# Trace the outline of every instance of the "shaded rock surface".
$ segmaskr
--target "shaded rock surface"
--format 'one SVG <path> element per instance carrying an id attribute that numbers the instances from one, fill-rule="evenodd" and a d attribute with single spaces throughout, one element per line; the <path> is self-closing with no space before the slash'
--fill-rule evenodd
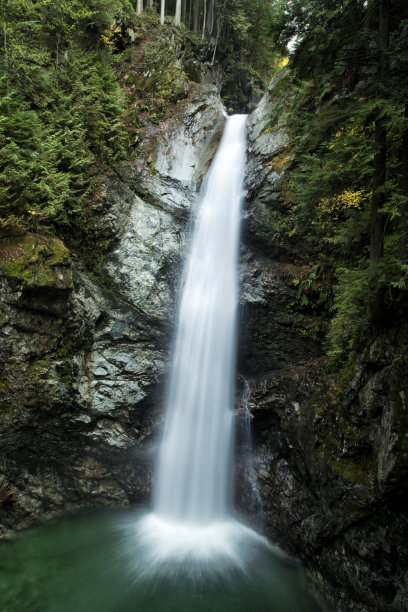
<path id="1" fill-rule="evenodd" d="M 188 242 L 188 219 L 204 176 L 219 141 L 225 118 L 217 89 L 209 84 L 189 84 L 189 98 L 179 102 L 161 125 L 145 125 L 146 135 L 133 162 L 121 164 L 106 180 L 95 227 L 108 246 L 99 263 L 100 275 L 97 280 L 74 254 L 69 254 L 62 243 L 39 236 L 13 237 L 0 243 L 0 364 L 0 534 L 25 525 L 52 512 L 74 507 L 145 502 L 150 498 L 152 459 L 162 412 L 163 380 L 166 375 L 175 297 L 180 280 L 180 263 Z M 241 254 L 241 335 L 238 364 L 240 385 L 238 396 L 238 507 L 242 513 L 288 551 L 303 558 L 320 583 L 333 610 L 407 610 L 407 514 L 404 506 L 407 472 L 408 330 L 378 338 L 341 384 L 325 371 L 324 340 L 326 322 L 302 309 L 294 280 L 314 263 L 301 237 L 283 237 L 279 229 L 287 213 L 280 189 L 293 161 L 285 127 L 270 118 L 278 113 L 279 94 L 288 75 L 284 72 L 275 79 L 248 121 L 248 163 Z M 252 428 L 252 454 L 249 424 Z"/>
<path id="2" fill-rule="evenodd" d="M 145 502 L 150 499 L 152 456 L 162 412 L 162 381 L 166 372 L 175 297 L 180 279 L 180 261 L 186 246 L 186 226 L 200 184 L 218 144 L 225 119 L 219 96 L 214 86 L 191 84 L 189 97 L 177 105 L 175 112 L 162 125 L 148 125 L 149 137 L 138 150 L 138 158 L 119 167 L 105 181 L 95 229 L 108 246 L 103 256 L 95 252 L 100 274 L 96 280 L 74 254 L 70 255 L 60 241 L 29 235 L 1 241 L 0 346 L 0 486 L 8 495 L 0 509 L 1 534 L 12 528 L 20 528 L 50 512 L 73 507 Z M 181 146 L 186 153 L 185 159 L 177 157 Z"/>
<path id="3" fill-rule="evenodd" d="M 277 77 L 249 120 L 249 152 L 247 186 L 248 195 L 244 221 L 242 256 L 242 326 L 239 365 L 245 402 L 252 426 L 253 460 L 249 467 L 245 456 L 238 461 L 238 485 L 237 502 L 243 514 L 261 523 L 271 539 L 293 554 L 301 556 L 323 587 L 329 605 L 333 610 L 398 611 L 407 610 L 408 516 L 404 504 L 408 463 L 407 430 L 407 329 L 378 338 L 355 365 L 342 374 L 343 381 L 328 373 L 323 348 L 325 323 L 311 312 L 307 313 L 299 302 L 293 278 L 314 263 L 301 237 L 283 240 L 278 227 L 286 206 L 279 189 L 285 170 L 290 172 L 291 156 L 284 127 L 270 120 L 276 114 L 277 94 L 287 76 L 283 73 Z"/>

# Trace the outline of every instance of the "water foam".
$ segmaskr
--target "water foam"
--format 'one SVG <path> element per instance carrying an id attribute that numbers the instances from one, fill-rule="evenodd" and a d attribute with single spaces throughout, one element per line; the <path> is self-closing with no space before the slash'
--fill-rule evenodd
<path id="1" fill-rule="evenodd" d="M 180 565 L 193 567 L 196 562 L 202 565 L 208 562 L 214 567 L 218 564 L 228 567 L 233 567 L 244 571 L 249 556 L 243 553 L 253 547 L 265 547 L 272 551 L 272 546 L 267 539 L 235 520 L 214 521 L 203 525 L 193 525 L 188 523 L 167 521 L 153 513 L 145 515 L 137 524 L 137 539 L 143 551 L 143 556 L 156 568 L 169 562 Z"/>

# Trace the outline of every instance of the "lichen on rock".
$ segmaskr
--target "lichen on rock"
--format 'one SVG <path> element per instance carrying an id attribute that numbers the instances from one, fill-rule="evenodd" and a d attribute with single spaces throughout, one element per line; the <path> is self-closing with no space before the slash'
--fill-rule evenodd
<path id="1" fill-rule="evenodd" d="M 61 240 L 48 236 L 43 236 L 25 233 L 21 236 L 13 236 L 0 238 L 0 270 L 7 277 L 22 281 L 25 287 L 53 287 L 57 289 L 72 289 L 72 278 L 69 252 Z"/>

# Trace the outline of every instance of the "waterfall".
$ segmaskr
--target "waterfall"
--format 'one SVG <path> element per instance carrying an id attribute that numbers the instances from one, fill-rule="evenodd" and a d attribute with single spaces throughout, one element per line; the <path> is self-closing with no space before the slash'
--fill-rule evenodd
<path id="1" fill-rule="evenodd" d="M 184 274 L 185 279 L 179 306 L 176 335 L 167 403 L 165 430 L 159 453 L 155 495 L 155 511 L 161 518 L 202 525 L 227 516 L 231 477 L 230 470 L 230 452 L 233 418 L 233 398 L 235 371 L 236 319 L 238 296 L 238 248 L 243 179 L 245 170 L 246 138 L 246 115 L 235 115 L 228 118 L 221 142 L 204 184 L 194 230 L 191 249 Z"/>
<path id="2" fill-rule="evenodd" d="M 166 417 L 156 473 L 153 511 L 138 523 L 138 538 L 151 562 L 151 567 L 158 568 L 169 560 L 183 562 L 187 559 L 227 559 L 236 566 L 243 563 L 243 540 L 265 542 L 262 538 L 234 519 L 231 506 L 233 411 L 235 378 L 238 290 L 238 254 L 242 193 L 246 156 L 246 114 L 228 117 L 221 142 L 203 185 L 195 223 L 190 252 L 185 265 L 183 286 L 180 297 L 170 379 L 166 403 Z"/>

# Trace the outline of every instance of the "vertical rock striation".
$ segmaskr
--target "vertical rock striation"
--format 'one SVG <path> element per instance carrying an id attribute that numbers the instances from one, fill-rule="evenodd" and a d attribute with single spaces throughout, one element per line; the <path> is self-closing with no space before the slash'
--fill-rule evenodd
<path id="1" fill-rule="evenodd" d="M 327 598 L 334 610 L 399 611 L 407 609 L 408 516 L 404 504 L 408 463 L 407 430 L 407 328 L 378 338 L 341 379 L 326 372 L 323 347 L 325 325 L 299 302 L 296 285 L 304 270 L 313 268 L 313 257 L 303 239 L 280 231 L 282 222 L 289 213 L 282 196 L 285 173 L 292 170 L 291 152 L 285 129 L 280 124 L 278 105 L 288 75 L 284 72 L 276 78 L 250 120 L 248 177 L 247 184 L 248 194 L 243 246 L 242 342 L 239 368 L 246 381 L 246 395 L 254 432 L 254 464 L 261 501 L 256 507 L 271 538 L 290 552 L 302 556 L 323 585 Z M 245 513 L 248 493 L 242 476 L 238 500 Z"/>
<path id="2" fill-rule="evenodd" d="M 5 500 L 0 508 L 1 532 L 24 526 L 48 513 L 67 508 L 146 501 L 150 496 L 152 433 L 156 435 L 161 416 L 162 379 L 166 371 L 173 307 L 180 276 L 180 260 L 186 246 L 186 224 L 201 181 L 218 143 L 225 119 L 217 91 L 213 86 L 191 84 L 189 97 L 178 104 L 171 117 L 161 124 L 148 126 L 149 137 L 138 150 L 138 158 L 117 168 L 115 173 L 105 178 L 95 230 L 108 246 L 103 256 L 95 252 L 98 279 L 59 240 L 33 235 L 0 240 L 2 259 L 0 267 L 0 367 L 0 486 Z M 179 148 L 182 144 L 189 156 L 181 158 Z"/>
<path id="3" fill-rule="evenodd" d="M 11 236 L 0 240 L 0 507 L 1 533 L 24 526 L 50 512 L 76 507 L 143 502 L 150 496 L 151 456 L 161 417 L 162 380 L 167 370 L 170 327 L 180 274 L 180 259 L 186 247 L 187 221 L 199 187 L 216 148 L 225 121 L 218 91 L 210 85 L 189 83 L 189 98 L 178 102 L 161 125 L 148 125 L 134 161 L 121 164 L 105 181 L 94 230 L 107 242 L 104 254 L 96 254 L 98 278 L 57 239 L 35 235 Z M 243 386 L 242 419 L 252 421 L 254 454 L 249 464 L 247 438 L 239 446 L 237 503 L 244 515 L 260 520 L 270 537 L 290 552 L 302 557 L 322 583 L 328 600 L 336 610 L 388 610 L 398 612 L 407 609 L 407 514 L 404 506 L 407 472 L 408 330 L 383 335 L 374 342 L 341 382 L 325 372 L 325 323 L 301 304 L 296 283 L 313 269 L 314 261 L 304 238 L 283 230 L 291 213 L 284 199 L 285 176 L 294 166 L 287 132 L 278 115 L 288 73 L 284 72 L 277 76 L 249 119 L 247 193 L 241 252 L 241 337 L 238 367 Z"/>

